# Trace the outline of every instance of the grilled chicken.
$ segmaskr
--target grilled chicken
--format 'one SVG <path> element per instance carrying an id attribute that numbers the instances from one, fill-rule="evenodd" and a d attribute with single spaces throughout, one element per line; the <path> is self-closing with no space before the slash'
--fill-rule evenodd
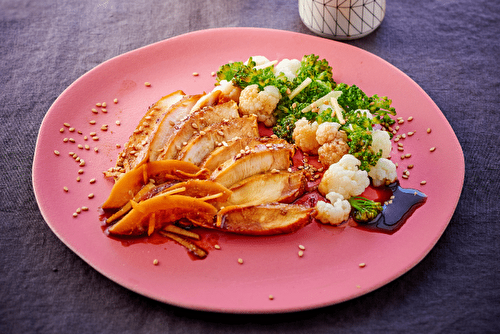
<path id="1" fill-rule="evenodd" d="M 217 217 L 216 228 L 229 232 L 248 235 L 272 235 L 290 233 L 295 231 L 303 227 L 311 222 L 311 216 L 314 210 L 300 205 L 286 204 L 265 204 L 256 206 L 240 205 L 226 207 L 218 212 Z"/>
<path id="2" fill-rule="evenodd" d="M 256 115 L 246 116 L 228 121 L 223 121 L 206 128 L 184 146 L 178 155 L 179 160 L 190 162 L 194 164 L 199 164 L 219 146 L 224 146 L 228 145 L 227 142 L 236 138 L 254 138 L 259 135 Z"/>
<path id="3" fill-rule="evenodd" d="M 148 148 L 148 157 L 149 161 L 154 161 L 158 160 L 157 156 L 167 140 L 172 136 L 175 130 L 174 125 L 189 114 L 196 103 L 203 95 L 194 95 L 192 96 L 187 96 L 173 106 L 170 112 L 163 120 L 151 142 L 150 146 Z"/>
<path id="4" fill-rule="evenodd" d="M 254 175 L 234 185 L 230 189 L 232 193 L 227 202 L 220 204 L 224 206 L 235 205 L 256 205 L 275 202 L 286 203 L 291 203 L 305 192 L 307 181 L 304 173 L 300 171 L 291 173 L 286 171 L 280 171 L 274 173 L 270 172 L 263 174 Z"/>
<path id="5" fill-rule="evenodd" d="M 116 163 L 116 167 L 105 172 L 105 175 L 109 177 L 116 177 L 130 170 L 144 162 L 147 157 L 148 148 L 162 121 L 172 110 L 172 106 L 182 99 L 186 95 L 180 90 L 163 97 L 151 107 L 142 119 L 122 151 L 119 155 Z"/>
<path id="6" fill-rule="evenodd" d="M 198 165 L 209 170 L 213 172 L 218 166 L 235 156 L 243 150 L 244 151 L 247 149 L 252 148 L 260 144 L 268 145 L 281 143 L 286 145 L 286 141 L 282 139 L 272 138 L 267 137 L 261 138 L 242 138 L 236 137 L 234 140 L 227 141 L 227 145 L 223 145 L 217 148 L 204 158 L 204 160 Z"/>
<path id="7" fill-rule="evenodd" d="M 273 144 L 269 145 L 259 145 L 253 148 L 237 154 L 233 159 L 228 160 L 218 167 L 212 174 L 210 178 L 213 181 L 218 182 L 226 187 L 230 187 L 236 183 L 244 179 L 254 175 L 275 170 L 285 170 L 289 168 L 294 151 L 293 145 L 287 144 Z"/>
<path id="8" fill-rule="evenodd" d="M 150 153 L 150 161 L 170 159 L 176 158 L 177 154 L 190 139 L 209 125 L 220 122 L 224 120 L 229 120 L 239 118 L 238 107 L 234 101 L 230 101 L 225 103 L 213 106 L 209 106 L 191 113 L 177 124 L 174 125 L 173 132 L 169 138 L 164 142 L 164 146 L 159 150 Z"/>

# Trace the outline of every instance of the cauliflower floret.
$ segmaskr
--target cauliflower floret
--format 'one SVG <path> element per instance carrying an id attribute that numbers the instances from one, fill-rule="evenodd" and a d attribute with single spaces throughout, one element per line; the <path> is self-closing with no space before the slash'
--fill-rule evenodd
<path id="1" fill-rule="evenodd" d="M 295 59 L 289 60 L 291 59 L 283 59 L 282 61 L 278 63 L 275 67 L 275 73 L 276 77 L 279 73 L 283 73 L 286 76 L 288 80 L 292 81 L 296 78 L 296 74 L 301 65 L 301 63 L 299 60 Z"/>
<path id="2" fill-rule="evenodd" d="M 303 117 L 297 121 L 296 121 L 294 130 L 292 134 L 292 137 L 297 147 L 299 147 L 302 151 L 306 153 L 317 154 L 320 146 L 316 139 L 316 134 L 318 127 L 318 122 L 309 123 L 307 119 Z"/>
<path id="3" fill-rule="evenodd" d="M 273 113 L 281 97 L 278 89 L 274 86 L 266 86 L 263 91 L 260 91 L 258 85 L 254 84 L 255 85 L 250 85 L 243 89 L 239 97 L 239 109 L 241 114 L 246 115 L 255 114 L 260 122 L 262 122 L 269 127 L 275 125 L 276 119 Z"/>
<path id="4" fill-rule="evenodd" d="M 339 124 L 335 122 L 325 122 L 321 124 L 318 127 L 316 134 L 316 138 L 319 144 L 322 145 L 326 143 L 334 141 L 337 137 L 338 133 L 338 129 L 340 128 L 340 124 Z"/>
<path id="5" fill-rule="evenodd" d="M 344 155 L 348 153 L 349 147 L 346 141 L 347 138 L 345 133 L 337 130 L 340 128 L 340 124 L 333 122 L 325 122 L 320 124 L 317 130 L 316 134 L 316 138 L 318 142 L 321 146 L 318 150 L 319 159 L 323 165 L 329 166 L 334 163 L 338 162 Z"/>
<path id="6" fill-rule="evenodd" d="M 361 162 L 351 154 L 346 154 L 336 163 L 332 164 L 324 174 L 318 188 L 321 194 L 325 195 L 331 192 L 335 192 L 341 194 L 346 199 L 351 198 L 349 197 L 360 195 L 369 186 L 370 182 L 367 172 L 358 168 L 360 166 Z"/>
<path id="7" fill-rule="evenodd" d="M 251 56 L 252 60 L 256 63 L 256 66 L 262 65 L 266 63 L 271 62 L 264 56 Z M 249 59 L 243 64 L 248 65 Z"/>
<path id="8" fill-rule="evenodd" d="M 241 93 L 241 88 L 238 87 L 233 85 L 231 81 L 228 82 L 227 80 L 220 80 L 220 85 L 214 88 L 214 92 L 215 90 L 219 90 L 223 93 L 222 94 L 228 97 L 238 103 L 239 101 L 239 97 Z"/>
<path id="9" fill-rule="evenodd" d="M 325 224 L 338 225 L 347 220 L 349 216 L 351 210 L 351 206 L 349 201 L 345 200 L 341 194 L 335 192 L 331 192 L 326 195 L 326 197 L 331 203 L 327 203 L 322 201 L 318 201 L 316 205 L 316 218 L 321 222 Z"/>
<path id="10" fill-rule="evenodd" d="M 384 158 L 380 158 L 375 166 L 371 167 L 368 175 L 372 178 L 372 182 L 375 187 L 377 187 L 394 182 L 397 178 L 396 166 L 392 161 Z"/>
<path id="11" fill-rule="evenodd" d="M 372 134 L 372 145 L 370 146 L 370 150 L 375 153 L 379 152 L 379 150 L 382 150 L 382 158 L 389 158 L 392 147 L 392 144 L 390 140 L 390 136 L 388 132 L 381 130 L 375 130 Z"/>
<path id="12" fill-rule="evenodd" d="M 347 143 L 342 139 L 336 138 L 334 141 L 323 144 L 318 150 L 319 161 L 325 166 L 329 166 L 333 164 L 338 162 L 341 158 L 349 152 L 349 147 Z"/>

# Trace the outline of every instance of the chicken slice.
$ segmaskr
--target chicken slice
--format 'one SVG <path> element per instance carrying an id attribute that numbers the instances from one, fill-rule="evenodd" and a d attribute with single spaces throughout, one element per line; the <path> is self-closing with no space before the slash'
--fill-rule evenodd
<path id="1" fill-rule="evenodd" d="M 157 160 L 174 159 L 185 144 L 190 141 L 190 139 L 208 126 L 212 124 L 231 119 L 239 118 L 238 108 L 236 103 L 233 100 L 225 103 L 213 106 L 209 106 L 191 113 L 177 124 L 175 124 L 173 133 L 166 141 L 161 149 L 150 153 L 150 160 Z"/>
<path id="2" fill-rule="evenodd" d="M 253 116 L 246 116 L 236 119 L 216 123 L 211 126 L 206 128 L 197 136 L 187 143 L 178 154 L 177 158 L 182 161 L 190 162 L 194 164 L 199 164 L 219 146 L 223 146 L 228 145 L 227 142 L 235 138 L 254 138 L 259 136 L 257 118 Z"/>
<path id="3" fill-rule="evenodd" d="M 147 153 L 149 161 L 154 161 L 158 160 L 157 156 L 167 141 L 173 134 L 175 130 L 174 125 L 189 114 L 192 108 L 203 95 L 195 95 L 186 97 L 177 103 L 173 106 L 171 111 L 162 121 L 157 131 L 152 139 L 151 143 L 148 147 L 148 151 Z"/>
<path id="4" fill-rule="evenodd" d="M 220 204 L 224 206 L 235 205 L 256 205 L 276 202 L 285 203 L 291 203 L 305 192 L 307 181 L 303 172 L 301 171 L 291 173 L 286 171 L 281 171 L 277 172 L 271 172 L 263 174 L 257 174 L 241 181 L 231 187 L 232 195 L 228 198 L 227 202 Z"/>
<path id="5" fill-rule="evenodd" d="M 242 205 L 228 206 L 219 211 L 217 215 L 217 221 L 214 225 L 205 221 L 194 223 L 197 225 L 209 228 L 214 228 L 233 233 L 249 235 L 272 235 L 290 233 L 294 232 L 303 227 L 311 222 L 311 216 L 315 209 L 293 204 L 264 204 L 254 206 Z"/>
<path id="6" fill-rule="evenodd" d="M 131 135 L 123 150 L 119 155 L 116 163 L 116 167 L 105 172 L 106 177 L 116 177 L 132 169 L 136 166 L 144 162 L 147 154 L 148 146 L 154 136 L 164 117 L 168 115 L 172 110 L 172 106 L 181 100 L 185 96 L 184 92 L 179 90 L 163 97 L 152 106 L 144 116 L 135 130 L 132 136 Z"/>
<path id="7" fill-rule="evenodd" d="M 212 174 L 210 179 L 220 183 L 226 187 L 231 187 L 236 183 L 251 176 L 258 174 L 276 170 L 285 170 L 289 168 L 295 150 L 293 145 L 289 144 L 274 144 L 270 145 L 259 145 L 253 148 L 237 154 L 236 156 L 220 165 Z"/>
<path id="8" fill-rule="evenodd" d="M 281 143 L 286 145 L 286 141 L 282 139 L 265 137 L 261 138 L 242 138 L 236 137 L 234 140 L 227 141 L 227 145 L 223 145 L 217 148 L 207 156 L 203 160 L 199 165 L 213 172 L 218 166 L 235 156 L 243 150 L 244 151 L 248 148 L 252 148 L 260 144 L 268 145 Z"/>

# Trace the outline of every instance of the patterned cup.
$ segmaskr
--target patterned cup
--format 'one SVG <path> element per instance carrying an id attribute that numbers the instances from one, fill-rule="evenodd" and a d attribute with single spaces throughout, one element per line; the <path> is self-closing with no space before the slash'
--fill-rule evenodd
<path id="1" fill-rule="evenodd" d="M 299 0 L 299 14 L 303 22 L 309 30 L 321 36 L 338 40 L 347 40 L 360 38 L 366 36 L 377 28 L 381 23 L 385 15 L 386 4 L 386 0 Z"/>

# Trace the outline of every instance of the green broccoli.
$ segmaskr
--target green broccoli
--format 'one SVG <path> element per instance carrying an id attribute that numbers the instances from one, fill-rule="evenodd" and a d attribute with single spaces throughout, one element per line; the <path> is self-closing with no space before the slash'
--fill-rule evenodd
<path id="1" fill-rule="evenodd" d="M 369 222 L 377 217 L 377 215 L 381 213 L 383 209 L 382 203 L 373 201 L 360 196 L 356 196 L 348 199 L 349 202 L 354 210 L 353 217 L 355 221 L 365 223 Z"/>

